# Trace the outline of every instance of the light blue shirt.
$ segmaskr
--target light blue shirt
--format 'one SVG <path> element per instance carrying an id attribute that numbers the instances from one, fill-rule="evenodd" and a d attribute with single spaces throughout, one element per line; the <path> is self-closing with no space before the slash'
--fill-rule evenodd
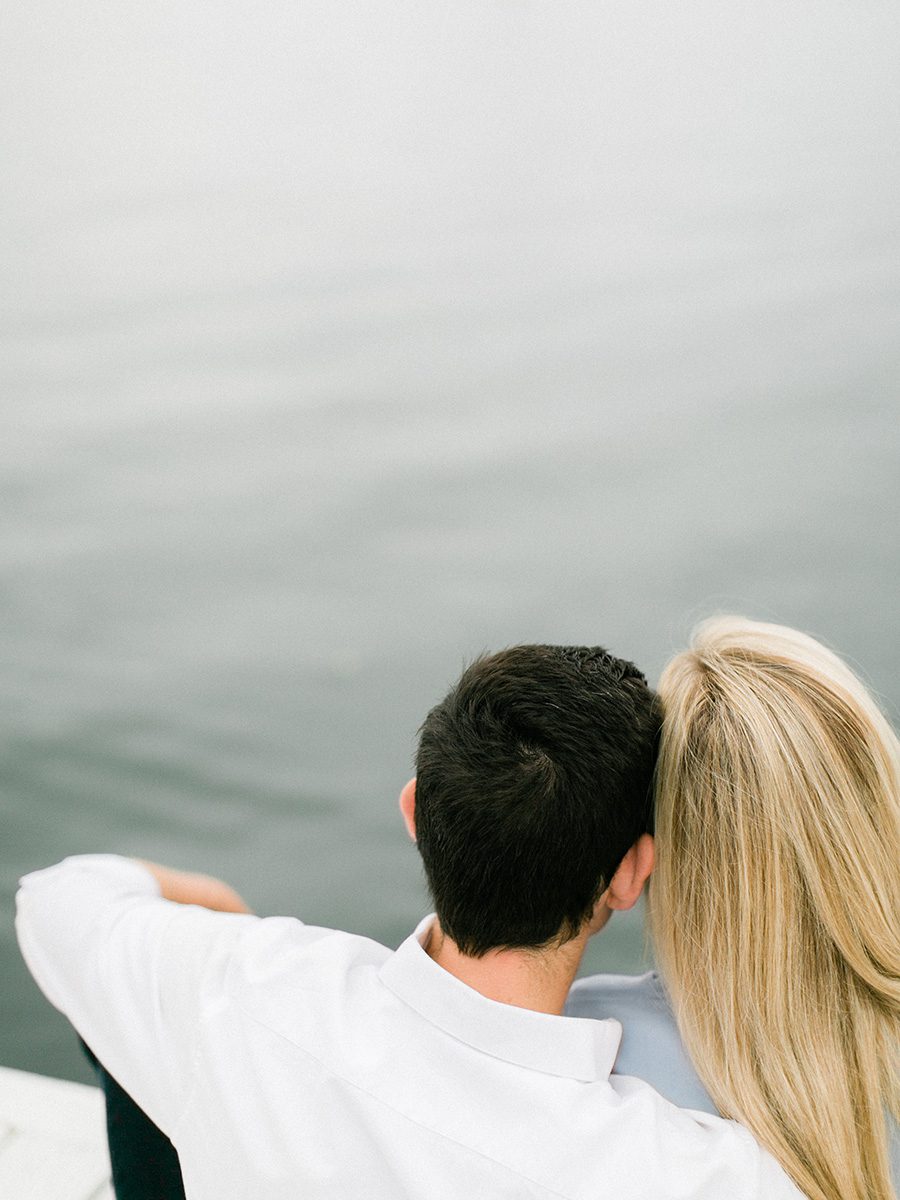
<path id="1" fill-rule="evenodd" d="M 576 980 L 570 992 L 565 1011 L 566 1015 L 599 1019 L 614 1018 L 622 1024 L 623 1036 L 614 1069 L 616 1073 L 638 1077 L 648 1082 L 663 1096 L 679 1106 L 711 1113 L 717 1113 L 715 1105 L 697 1074 L 683 1046 L 666 992 L 657 973 L 649 972 L 641 976 L 597 975 Z"/>
<path id="2" fill-rule="evenodd" d="M 615 1018 L 623 1025 L 623 1035 L 613 1074 L 633 1076 L 648 1082 L 663 1096 L 679 1106 L 714 1114 L 716 1108 L 684 1049 L 669 1001 L 661 980 L 655 971 L 638 976 L 596 975 L 576 980 L 570 992 L 565 1011 L 566 1015 L 599 1019 Z M 891 1164 L 895 1192 L 900 1196 L 900 1129 L 895 1121 L 889 1119 Z"/>

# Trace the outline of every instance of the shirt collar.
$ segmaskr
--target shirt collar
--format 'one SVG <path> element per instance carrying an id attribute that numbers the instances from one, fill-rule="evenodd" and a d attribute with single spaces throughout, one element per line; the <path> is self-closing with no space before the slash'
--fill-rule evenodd
<path id="1" fill-rule="evenodd" d="M 547 1074 L 587 1081 L 607 1079 L 614 1064 L 623 1032 L 620 1023 L 613 1019 L 600 1020 L 552 1015 L 504 1004 L 484 997 L 433 961 L 425 950 L 435 918 L 433 914 L 425 918 L 380 969 L 380 977 L 385 986 L 420 1015 L 451 1036 L 491 1056 Z"/>

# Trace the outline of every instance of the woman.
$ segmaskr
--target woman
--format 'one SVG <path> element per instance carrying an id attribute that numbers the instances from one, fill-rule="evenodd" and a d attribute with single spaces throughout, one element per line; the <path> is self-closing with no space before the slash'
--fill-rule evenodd
<path id="1" fill-rule="evenodd" d="M 899 1167 L 896 1117 L 900 1112 L 900 744 L 868 692 L 842 661 L 812 638 L 786 628 L 729 617 L 710 620 L 697 631 L 690 649 L 672 660 L 659 683 L 664 715 L 656 793 L 656 869 L 652 885 L 651 927 L 656 953 L 684 1045 L 719 1112 L 748 1126 L 812 1200 L 891 1200 L 891 1155 Z M 628 1037 L 617 1069 L 645 1076 L 683 1103 L 687 1091 L 702 1108 L 703 1095 L 660 1016 L 659 991 L 647 976 L 633 983 L 577 985 L 568 1012 L 622 1016 Z"/>

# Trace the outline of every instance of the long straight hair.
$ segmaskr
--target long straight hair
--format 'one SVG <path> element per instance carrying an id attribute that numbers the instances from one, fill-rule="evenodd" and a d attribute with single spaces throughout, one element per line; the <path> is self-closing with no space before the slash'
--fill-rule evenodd
<path id="1" fill-rule="evenodd" d="M 892 1200 L 886 1113 L 900 1114 L 900 747 L 896 735 L 860 681 L 843 662 L 813 638 L 783 627 L 723 616 L 700 625 L 690 647 L 667 666 L 659 685 L 664 715 L 656 784 L 657 865 L 651 889 L 650 922 L 656 953 L 687 1049 L 721 1113 L 747 1125 L 811 1200 Z"/>

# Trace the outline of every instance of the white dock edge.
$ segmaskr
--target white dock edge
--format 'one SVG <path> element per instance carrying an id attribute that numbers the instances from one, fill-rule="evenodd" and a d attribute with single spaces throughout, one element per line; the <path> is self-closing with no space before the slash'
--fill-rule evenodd
<path id="1" fill-rule="evenodd" d="M 113 1200 L 105 1128 L 104 1101 L 98 1088 L 0 1067 L 0 1196 L 5 1200 Z"/>

